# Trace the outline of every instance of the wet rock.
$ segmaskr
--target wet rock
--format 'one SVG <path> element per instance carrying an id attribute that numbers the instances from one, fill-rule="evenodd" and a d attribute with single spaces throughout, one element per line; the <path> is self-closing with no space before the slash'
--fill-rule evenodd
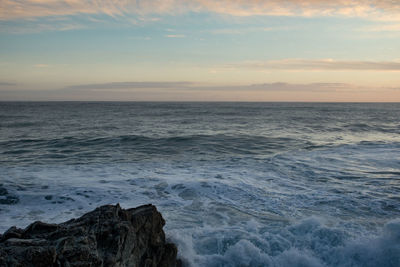
<path id="1" fill-rule="evenodd" d="M 23 230 L 15 227 L 16 226 L 14 226 L 10 228 L 1 236 L 0 241 L 4 241 L 8 239 L 15 238 L 20 238 L 22 236 Z"/>
<path id="2" fill-rule="evenodd" d="M 163 228 L 165 221 L 154 205 L 146 205 L 131 209 L 124 210 L 118 205 L 107 205 L 98 208 L 78 218 L 59 224 L 49 224 L 41 222 L 36 222 L 23 229 L 12 227 L 0 236 L 0 266 L 38 266 L 111 266 L 119 267 L 130 266 L 143 266 L 150 267 L 161 266 L 181 266 L 180 262 L 177 258 L 177 249 L 175 245 L 166 242 Z"/>

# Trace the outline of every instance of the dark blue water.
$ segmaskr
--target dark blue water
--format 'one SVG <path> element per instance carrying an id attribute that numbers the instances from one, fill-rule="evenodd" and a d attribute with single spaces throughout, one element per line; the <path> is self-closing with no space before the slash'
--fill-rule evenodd
<path id="1" fill-rule="evenodd" d="M 47 102 L 22 103 L 0 102 L 0 231 L 12 225 L 25 226 L 33 220 L 59 222 L 82 214 L 101 204 L 120 202 L 124 208 L 151 202 L 157 206 L 167 220 L 166 230 L 168 237 L 178 244 L 180 253 L 186 262 L 198 266 L 400 266 L 400 104 L 258 103 L 119 103 Z"/>

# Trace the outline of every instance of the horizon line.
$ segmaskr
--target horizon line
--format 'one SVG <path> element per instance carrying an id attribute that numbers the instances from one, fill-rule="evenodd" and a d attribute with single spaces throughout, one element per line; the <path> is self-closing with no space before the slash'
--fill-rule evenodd
<path id="1" fill-rule="evenodd" d="M 400 104 L 400 101 L 228 101 L 230 100 L 224 101 L 214 101 L 206 100 L 208 101 L 192 100 L 160 100 L 0 100 L 0 103 L 24 103 L 22 102 L 29 103 L 57 102 L 84 103 L 113 103 L 111 102 L 118 103 L 327 103 L 325 104 L 346 103 L 350 104 L 352 103 L 369 104 L 367 103 L 374 104 L 380 104 L 378 103 L 385 104 L 385 103 L 392 104 Z"/>

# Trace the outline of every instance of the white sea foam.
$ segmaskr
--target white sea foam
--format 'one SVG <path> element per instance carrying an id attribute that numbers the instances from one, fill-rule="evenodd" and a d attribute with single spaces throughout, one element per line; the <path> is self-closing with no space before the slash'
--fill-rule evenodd
<path id="1" fill-rule="evenodd" d="M 166 229 L 167 237 L 178 244 L 180 257 L 191 266 L 400 266 L 400 220 L 396 218 L 400 215 L 397 150 L 388 146 L 367 144 L 356 146 L 347 145 L 311 151 L 301 150 L 278 154 L 267 159 L 241 159 L 235 162 L 228 160 L 209 162 L 187 160 L 183 162 L 169 161 L 158 162 L 149 160 L 135 163 L 124 163 L 65 165 L 0 166 L 2 185 L 11 194 L 19 197 L 19 204 L 1 206 L 0 230 L 4 231 L 11 225 L 24 227 L 34 220 L 44 220 L 50 222 L 61 222 L 89 211 L 102 204 L 119 203 L 126 208 L 148 203 L 155 203 L 166 219 Z"/>
<path id="2" fill-rule="evenodd" d="M 172 240 L 178 243 L 180 256 L 186 261 L 195 266 L 372 266 L 400 266 L 400 220 L 391 220 L 379 230 L 377 235 L 350 238 L 345 228 L 328 227 L 315 218 L 309 218 L 289 226 L 283 227 L 279 231 L 267 232 L 261 231 L 247 235 L 237 240 L 235 231 L 230 232 L 222 229 L 197 229 L 196 233 L 202 232 L 200 236 L 205 236 L 209 239 L 216 239 L 203 242 L 200 238 L 200 246 L 205 246 L 196 249 L 191 234 L 182 234 L 182 231 L 174 231 Z M 224 233 L 222 238 L 226 243 L 218 244 L 217 240 L 221 239 L 220 232 Z M 209 251 L 215 249 L 214 253 L 199 253 L 195 251 Z"/>

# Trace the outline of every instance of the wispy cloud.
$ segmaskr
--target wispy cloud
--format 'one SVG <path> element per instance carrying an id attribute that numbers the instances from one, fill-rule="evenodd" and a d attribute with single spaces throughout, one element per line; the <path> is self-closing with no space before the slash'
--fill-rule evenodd
<path id="1" fill-rule="evenodd" d="M 185 35 L 181 34 L 168 34 L 170 35 L 165 35 L 165 37 L 170 38 L 185 38 Z"/>
<path id="2" fill-rule="evenodd" d="M 0 33 L 27 34 L 44 32 L 53 31 L 70 31 L 74 30 L 85 29 L 87 26 L 82 23 L 78 23 L 67 21 L 62 21 L 66 19 L 64 17 L 63 20 L 52 21 L 50 20 L 39 21 L 36 19 L 32 19 L 28 21 L 24 21 L 20 23 L 16 23 L 11 25 L 6 23 L 5 21 L 0 21 Z"/>
<path id="3" fill-rule="evenodd" d="M 319 83 L 299 84 L 295 84 L 279 82 L 280 83 L 271 83 L 255 84 L 247 86 L 247 90 L 251 90 L 272 91 L 308 91 L 312 92 L 317 91 L 330 91 L 330 92 L 334 91 L 347 89 L 354 88 L 354 85 L 343 83 Z"/>
<path id="4" fill-rule="evenodd" d="M 274 83 L 249 84 L 245 85 L 220 85 L 203 83 L 187 82 L 175 81 L 177 82 L 117 82 L 97 84 L 88 84 L 76 85 L 63 88 L 62 91 L 93 91 L 126 92 L 138 90 L 155 89 L 159 90 L 188 91 L 266 91 L 326 91 L 331 91 L 329 92 L 344 90 L 352 90 L 357 89 L 361 90 L 372 89 L 397 89 L 399 88 L 385 87 L 372 87 L 360 86 L 347 83 L 312 83 L 302 84 L 278 82 Z"/>
<path id="5" fill-rule="evenodd" d="M 278 26 L 280 27 L 249 27 L 243 28 L 245 27 L 235 28 L 221 28 L 210 30 L 209 32 L 215 35 L 239 35 L 248 33 L 253 32 L 265 32 L 282 31 L 286 31 L 295 29 L 295 27 L 284 27 Z"/>
<path id="6" fill-rule="evenodd" d="M 116 82 L 97 84 L 88 84 L 76 85 L 63 88 L 65 90 L 101 90 L 105 89 L 109 90 L 118 89 L 149 89 L 172 88 L 176 89 L 179 88 L 185 88 L 195 85 L 191 82 L 179 81 L 176 82 Z"/>
<path id="7" fill-rule="evenodd" d="M 205 91 L 298 91 L 305 90 L 309 91 L 320 90 L 329 91 L 346 88 L 354 87 L 353 85 L 342 83 L 322 83 L 300 84 L 293 84 L 280 82 L 276 83 L 251 84 L 249 85 L 212 85 L 203 83 L 183 82 L 111 82 L 113 83 L 89 84 L 76 85 L 63 88 L 62 90 L 75 91 L 114 91 L 112 92 L 125 91 L 123 92 L 147 89 L 175 90 L 192 91 L 196 90 Z"/>
<path id="8" fill-rule="evenodd" d="M 371 26 L 363 29 L 362 30 L 369 32 L 395 32 L 400 33 L 400 22 L 399 24 L 395 23 L 397 24 L 383 24 Z"/>
<path id="9" fill-rule="evenodd" d="M 257 61 L 250 61 L 225 65 L 224 68 L 241 69 L 243 68 L 248 69 L 271 70 L 297 70 L 320 71 L 342 71 L 346 70 L 363 71 L 400 71 L 400 61 L 351 61 L 327 59 L 318 59 L 314 60 L 308 59 L 283 59 L 281 60 Z"/>
<path id="10" fill-rule="evenodd" d="M 398 90 L 398 87 L 385 87 L 363 86 L 347 83 L 304 83 L 306 84 L 298 83 L 294 83 L 276 82 L 274 83 L 268 83 L 256 84 L 244 85 L 230 86 L 232 85 L 224 86 L 222 85 L 218 86 L 212 85 L 194 86 L 185 89 L 208 91 L 214 91 L 237 92 L 235 91 L 244 92 L 342 92 L 349 91 L 347 92 L 356 91 L 362 92 L 369 91 L 373 91 Z"/>
<path id="11" fill-rule="evenodd" d="M 222 14 L 237 16 L 267 15 L 272 16 L 303 16 L 307 17 L 316 16 L 332 16 L 363 17 L 368 19 L 393 20 L 400 21 L 400 2 L 391 0 L 356 0 L 352 1 L 344 0 L 334 0 L 330 1 L 322 0 L 271 0 L 267 1 L 253 0 L 150 0 L 143 1 L 139 0 L 126 1 L 124 0 L 104 0 L 100 1 L 92 0 L 61 0 L 57 1 L 51 0 L 2 0 L 0 3 L 0 19 L 5 20 L 21 18 L 51 16 L 61 16 L 81 14 L 106 14 L 112 16 L 121 16 L 134 13 L 143 16 L 150 14 L 175 14 L 185 12 L 200 12 L 207 11 Z"/>
<path id="12" fill-rule="evenodd" d="M 362 17 L 373 19 L 399 19 L 400 5 L 399 1 L 383 0 L 356 0 L 352 1 L 344 0 L 334 0 L 330 1 L 322 0 L 288 0 L 284 1 L 276 0 L 265 1 L 253 0 L 238 0 L 234 1 L 228 0 L 217 1 L 209 0 L 199 0 L 200 4 L 209 10 L 214 12 L 239 16 L 263 15 L 282 16 L 302 16 L 307 17 L 318 16 L 316 17 L 329 16 Z"/>

